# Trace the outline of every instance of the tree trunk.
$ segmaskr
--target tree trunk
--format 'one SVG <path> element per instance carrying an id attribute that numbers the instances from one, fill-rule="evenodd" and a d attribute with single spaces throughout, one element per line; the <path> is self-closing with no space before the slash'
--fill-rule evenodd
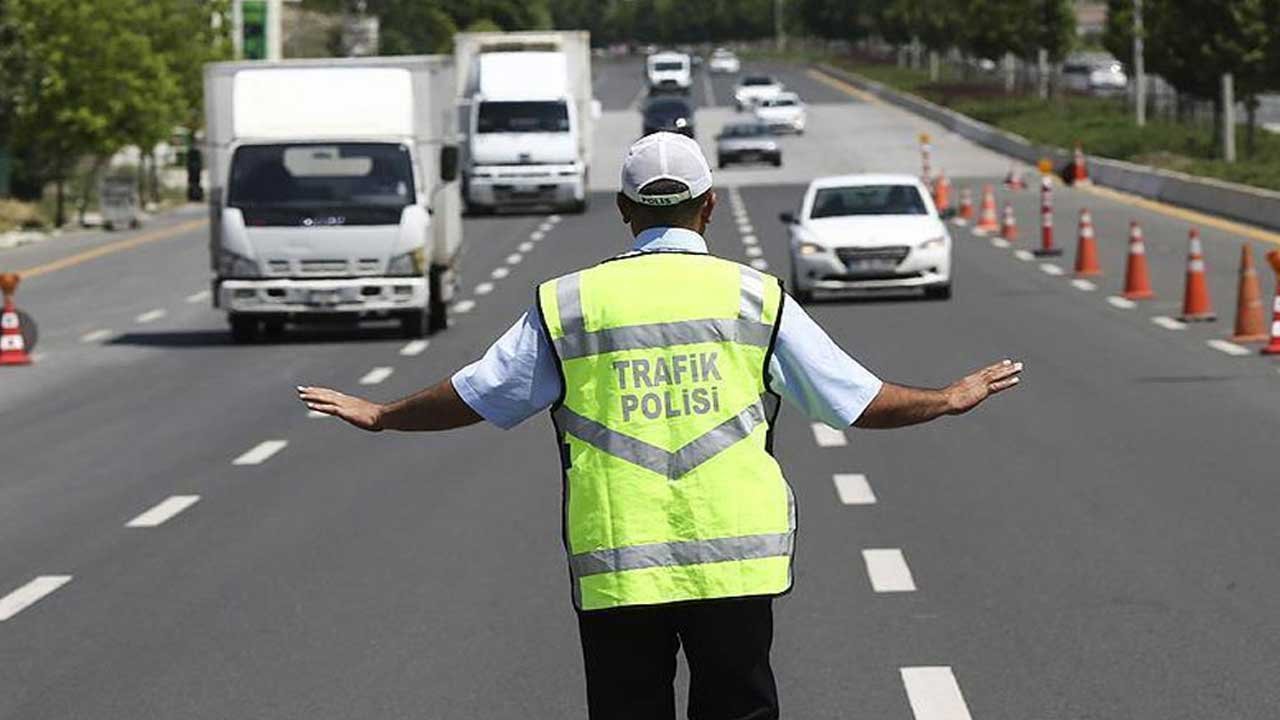
<path id="1" fill-rule="evenodd" d="M 1211 146 L 1214 150 L 1213 155 L 1219 158 L 1223 158 L 1222 147 L 1220 140 L 1222 127 L 1223 111 L 1221 96 L 1219 95 L 1213 99 L 1212 131 L 1211 136 Z"/>
<path id="2" fill-rule="evenodd" d="M 154 145 L 149 151 L 150 163 L 149 167 L 151 187 L 151 201 L 158 205 L 160 201 L 160 181 L 158 171 L 158 164 Z"/>
<path id="3" fill-rule="evenodd" d="M 1247 157 L 1251 159 L 1255 156 L 1255 139 L 1257 112 L 1259 105 L 1259 101 L 1256 95 L 1250 95 L 1246 101 L 1246 115 L 1247 119 L 1246 132 L 1246 146 L 1245 148 Z"/>
<path id="4" fill-rule="evenodd" d="M 60 177 L 55 183 L 55 216 L 54 220 L 55 228 L 61 228 L 65 221 L 64 204 L 64 180 Z"/>
<path id="5" fill-rule="evenodd" d="M 92 196 L 93 189 L 96 185 L 102 166 L 105 162 L 105 158 L 101 156 L 95 155 L 90 169 L 83 185 L 77 208 L 78 220 L 80 225 L 84 227 L 85 221 L 85 215 Z"/>

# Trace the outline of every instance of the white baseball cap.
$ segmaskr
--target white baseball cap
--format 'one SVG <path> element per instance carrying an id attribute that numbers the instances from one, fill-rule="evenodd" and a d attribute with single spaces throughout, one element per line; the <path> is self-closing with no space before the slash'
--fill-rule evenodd
<path id="1" fill-rule="evenodd" d="M 623 162 L 621 174 L 622 193 L 636 203 L 653 206 L 669 206 L 700 196 L 712 187 L 711 170 L 698 144 L 687 136 L 669 132 L 658 132 L 643 137 L 631 145 Z M 687 189 L 678 193 L 658 195 L 641 194 L 640 189 L 657 180 L 670 180 L 683 184 Z"/>

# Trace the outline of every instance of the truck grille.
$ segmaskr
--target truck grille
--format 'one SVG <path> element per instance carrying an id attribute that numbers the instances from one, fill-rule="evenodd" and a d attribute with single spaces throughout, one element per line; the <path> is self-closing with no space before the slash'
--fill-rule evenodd
<path id="1" fill-rule="evenodd" d="M 382 271 L 382 262 L 376 258 L 360 258 L 350 262 L 344 259 L 305 259 L 273 258 L 266 261 L 267 273 L 272 276 L 287 277 L 341 277 L 355 275 L 376 275 Z"/>

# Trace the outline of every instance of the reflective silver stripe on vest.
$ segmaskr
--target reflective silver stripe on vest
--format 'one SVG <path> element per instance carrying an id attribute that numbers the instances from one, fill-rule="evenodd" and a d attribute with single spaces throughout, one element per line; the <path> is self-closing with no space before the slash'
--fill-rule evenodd
<path id="1" fill-rule="evenodd" d="M 740 318 L 744 320 L 758 323 L 762 322 L 764 299 L 764 278 L 759 272 L 750 267 L 742 266 L 740 270 Z"/>
<path id="2" fill-rule="evenodd" d="M 660 348 L 687 344 L 729 342 L 759 347 L 768 347 L 774 328 L 757 322 L 729 319 L 704 319 L 628 326 L 602 330 L 589 333 L 581 332 L 570 334 L 566 329 L 565 336 L 554 341 L 560 360 L 566 360 L 624 350 Z"/>
<path id="3" fill-rule="evenodd" d="M 664 476 L 673 481 L 687 474 L 703 463 L 750 435 L 753 430 L 765 422 L 765 412 L 761 403 L 757 402 L 673 452 L 613 430 L 598 422 L 582 416 L 564 406 L 555 411 L 555 420 L 560 431 L 569 434 L 605 453 Z"/>
<path id="4" fill-rule="evenodd" d="M 565 336 L 581 336 L 585 331 L 580 293 L 580 273 L 574 273 L 559 278 L 556 285 L 556 293 L 558 310 L 562 331 Z"/>
<path id="5" fill-rule="evenodd" d="M 793 532 L 640 545 L 581 553 L 570 557 L 570 564 L 573 575 L 578 578 L 598 574 L 667 566 L 682 566 L 783 556 L 790 556 L 793 545 Z"/>

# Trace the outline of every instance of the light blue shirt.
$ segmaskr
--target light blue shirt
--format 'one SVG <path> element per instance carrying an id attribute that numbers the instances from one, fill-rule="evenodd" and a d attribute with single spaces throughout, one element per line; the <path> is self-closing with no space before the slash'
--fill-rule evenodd
<path id="1" fill-rule="evenodd" d="M 843 351 L 790 296 L 785 299 L 770 367 L 770 389 L 811 418 L 836 428 L 848 427 L 856 420 L 879 392 L 883 382 Z M 547 409 L 560 397 L 562 385 L 551 343 L 544 333 L 535 304 L 487 350 L 482 358 L 455 373 L 451 383 L 464 401 L 483 418 L 506 430 Z M 635 251 L 675 250 L 702 253 L 708 252 L 704 239 L 694 231 L 678 228 L 649 228 L 635 237 Z"/>

